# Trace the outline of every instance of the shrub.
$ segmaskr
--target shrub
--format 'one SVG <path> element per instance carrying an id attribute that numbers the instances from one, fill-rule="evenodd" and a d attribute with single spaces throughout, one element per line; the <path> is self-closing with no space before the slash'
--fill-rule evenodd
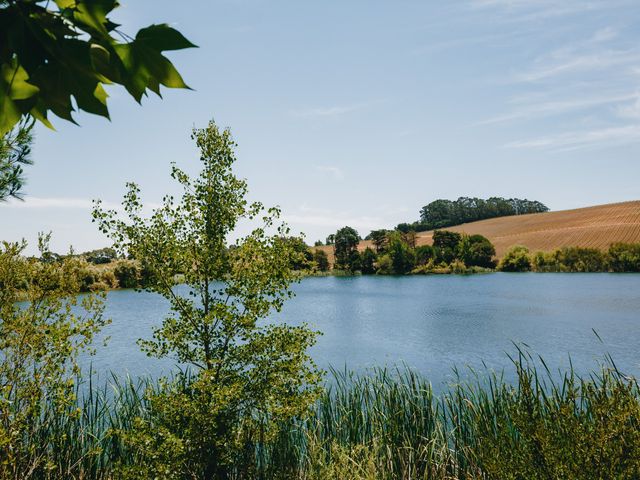
<path id="1" fill-rule="evenodd" d="M 376 273 L 380 274 L 385 275 L 393 274 L 393 265 L 392 260 L 389 254 L 383 254 L 378 257 L 376 264 Z"/>
<path id="2" fill-rule="evenodd" d="M 496 264 L 493 258 L 495 255 L 495 248 L 491 242 L 484 236 L 476 234 L 471 236 L 463 235 L 458 245 L 458 257 L 463 261 L 466 266 L 477 266 L 487 268 L 495 268 Z"/>
<path id="3" fill-rule="evenodd" d="M 608 259 L 606 253 L 594 248 L 568 247 L 563 247 L 555 252 L 556 263 L 564 267 L 562 271 L 575 272 L 602 272 L 608 270 Z"/>
<path id="4" fill-rule="evenodd" d="M 119 288 L 137 288 L 139 285 L 139 269 L 134 261 L 127 260 L 123 260 L 118 262 L 118 263 L 114 269 L 114 275 L 118 282 Z"/>
<path id="5" fill-rule="evenodd" d="M 325 251 L 317 248 L 313 254 L 313 259 L 316 264 L 316 268 L 320 271 L 325 272 L 329 270 L 329 264 L 328 257 Z"/>
<path id="6" fill-rule="evenodd" d="M 458 245 L 462 238 L 461 233 L 443 230 L 435 230 L 433 234 L 433 247 L 435 251 L 437 261 L 448 264 L 452 262 L 456 258 Z"/>
<path id="7" fill-rule="evenodd" d="M 376 273 L 376 264 L 377 256 L 375 252 L 371 248 L 367 247 L 361 254 L 362 264 L 362 274 L 372 274 Z"/>
<path id="8" fill-rule="evenodd" d="M 118 281 L 113 270 L 105 270 L 100 273 L 100 282 L 105 284 L 110 289 L 118 288 Z"/>
<path id="9" fill-rule="evenodd" d="M 451 273 L 457 274 L 461 274 L 468 273 L 468 271 L 467 267 L 463 261 L 456 259 L 449 266 Z"/>
<path id="10" fill-rule="evenodd" d="M 391 259 L 392 267 L 392 273 L 398 275 L 402 275 L 410 272 L 415 267 L 416 261 L 416 257 L 415 250 L 408 244 L 400 233 L 396 232 L 391 232 L 388 237 L 388 243 L 387 252 Z"/>
<path id="11" fill-rule="evenodd" d="M 555 252 L 543 252 L 539 251 L 534 254 L 531 261 L 532 269 L 538 272 L 557 272 L 562 271 L 562 265 L 559 264 Z"/>
<path id="12" fill-rule="evenodd" d="M 499 266 L 499 270 L 507 272 L 525 272 L 531 270 L 531 262 L 529 256 L 529 251 L 527 247 L 521 246 L 514 246 L 506 253 L 500 262 Z"/>
<path id="13" fill-rule="evenodd" d="M 93 295 L 78 296 L 80 289 L 79 274 L 87 265 L 73 258 L 47 263 L 22 256 L 27 243 L 4 243 L 0 249 L 0 358 L 0 479 L 31 479 L 82 478 L 75 475 L 76 461 L 69 462 L 70 458 L 57 456 L 66 440 L 63 433 L 73 434 L 77 432 L 61 432 L 59 426 L 71 416 L 77 417 L 79 412 L 75 408 L 75 375 L 78 371 L 77 359 L 80 354 L 89 350 L 94 337 L 107 322 L 102 317 L 104 307 L 100 297 Z M 47 252 L 49 235 L 40 237 L 40 251 Z"/>
<path id="14" fill-rule="evenodd" d="M 616 243 L 611 245 L 609 249 L 610 265 L 611 270 L 615 272 L 640 272 L 640 243 L 632 244 L 620 243 Z"/>
<path id="15" fill-rule="evenodd" d="M 421 245 L 416 248 L 416 261 L 417 265 L 424 265 L 426 264 L 435 257 L 435 251 L 433 247 L 429 245 Z"/>

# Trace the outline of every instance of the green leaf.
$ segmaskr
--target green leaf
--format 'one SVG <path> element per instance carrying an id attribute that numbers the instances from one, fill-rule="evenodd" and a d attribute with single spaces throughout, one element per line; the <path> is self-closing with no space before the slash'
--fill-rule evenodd
<path id="1" fill-rule="evenodd" d="M 0 136 L 3 136 L 11 130 L 16 123 L 20 120 L 22 113 L 11 99 L 3 93 L 0 93 Z"/>
<path id="2" fill-rule="evenodd" d="M 181 76 L 169 60 L 156 51 L 149 48 L 145 45 L 136 45 L 137 54 L 139 58 L 144 59 L 143 61 L 147 70 L 156 81 L 165 86 L 171 88 L 189 88 L 185 83 Z"/>
<path id="3" fill-rule="evenodd" d="M 117 5 L 116 0 L 78 0 L 76 3 L 76 8 L 74 12 L 74 20 L 78 23 L 88 27 L 104 37 L 109 37 L 109 31 L 108 27 L 110 22 L 108 21 L 107 16 Z"/>
<path id="4" fill-rule="evenodd" d="M 144 42 L 149 46 L 159 51 L 178 50 L 188 48 L 198 48 L 188 40 L 178 31 L 164 24 L 150 26 L 140 30 L 136 36 L 136 40 Z"/>
<path id="5" fill-rule="evenodd" d="M 29 76 L 22 66 L 14 58 L 12 65 L 4 64 L 0 67 L 1 82 L 3 93 L 13 100 L 20 100 L 29 98 L 38 93 L 39 88 L 27 82 Z"/>
<path id="6" fill-rule="evenodd" d="M 14 58 L 11 64 L 2 64 L 0 67 L 0 136 L 6 134 L 20 119 L 23 113 L 21 106 L 15 101 L 29 99 L 38 93 L 39 88 L 27 82 L 29 78 L 27 72 L 18 63 Z"/>

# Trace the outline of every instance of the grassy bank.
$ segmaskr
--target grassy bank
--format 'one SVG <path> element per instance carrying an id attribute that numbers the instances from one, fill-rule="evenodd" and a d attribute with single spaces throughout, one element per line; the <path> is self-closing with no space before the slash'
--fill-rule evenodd
<path id="1" fill-rule="evenodd" d="M 426 378 L 406 369 L 395 371 L 378 369 L 363 375 L 332 372 L 324 393 L 309 417 L 281 427 L 277 437 L 263 439 L 257 430 L 252 438 L 247 438 L 243 456 L 235 460 L 232 478 L 367 479 L 572 478 L 637 478 L 640 474 L 640 391 L 635 379 L 624 377 L 610 362 L 601 370 L 582 378 L 572 371 L 552 375 L 544 364 L 521 352 L 513 363 L 518 381 L 509 385 L 498 376 L 486 373 L 473 382 L 453 385 L 446 394 L 436 397 Z M 161 387 L 147 378 L 137 381 L 113 379 L 99 388 L 91 382 L 79 386 L 77 405 L 62 412 L 52 412 L 43 404 L 43 415 L 30 432 L 24 432 L 24 454 L 21 461 L 34 463 L 32 478 L 121 479 L 121 472 L 136 465 L 137 451 L 128 440 L 134 434 L 139 419 L 151 416 L 144 393 Z"/>

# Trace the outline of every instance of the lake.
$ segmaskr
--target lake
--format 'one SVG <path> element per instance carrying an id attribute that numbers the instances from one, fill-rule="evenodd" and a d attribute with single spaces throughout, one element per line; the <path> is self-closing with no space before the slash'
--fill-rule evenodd
<path id="1" fill-rule="evenodd" d="M 320 366 L 363 370 L 376 365 L 406 365 L 421 372 L 439 389 L 453 378 L 451 368 L 455 365 L 500 370 L 510 365 L 507 354 L 516 352 L 513 342 L 524 343 L 534 352 L 541 355 L 552 369 L 569 367 L 569 356 L 577 371 L 584 373 L 596 368 L 606 352 L 610 353 L 621 371 L 638 376 L 640 371 L 640 274 L 589 274 L 495 273 L 464 276 L 455 275 L 394 277 L 380 276 L 306 278 L 293 287 L 297 296 L 288 302 L 281 313 L 272 316 L 272 320 L 298 324 L 303 321 L 324 333 L 310 352 Z M 108 292 L 106 314 L 114 322 L 103 330 L 110 340 L 107 348 L 98 347 L 98 354 L 90 359 L 95 371 L 159 375 L 171 371 L 172 361 L 145 357 L 135 343 L 138 338 L 151 336 L 152 328 L 160 323 L 169 306 L 161 297 L 150 293 L 121 290 Z M 506 377 L 512 378 L 509 368 Z"/>

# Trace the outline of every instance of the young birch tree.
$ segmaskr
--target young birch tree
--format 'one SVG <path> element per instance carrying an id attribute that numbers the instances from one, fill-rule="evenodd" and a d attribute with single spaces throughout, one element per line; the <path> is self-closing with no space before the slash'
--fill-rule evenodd
<path id="1" fill-rule="evenodd" d="M 131 441 L 141 461 L 125 475 L 142 478 L 228 478 L 242 455 L 251 455 L 258 433 L 261 442 L 267 442 L 279 423 L 295 416 L 304 415 L 318 394 L 319 374 L 306 351 L 315 341 L 316 333 L 305 326 L 293 326 L 264 320 L 271 311 L 279 311 L 292 293 L 289 287 L 296 275 L 290 268 L 293 253 L 291 243 L 283 240 L 290 230 L 279 222 L 279 209 L 247 202 L 247 183 L 233 174 L 235 144 L 228 129 L 222 131 L 211 121 L 206 128 L 193 130 L 192 137 L 200 151 L 201 173 L 193 179 L 177 166 L 172 166 L 171 175 L 183 189 L 179 200 L 167 195 L 148 218 L 144 218 L 139 186 L 130 182 L 123 204 L 126 220 L 114 210 L 104 210 L 98 202 L 93 212 L 100 229 L 112 238 L 117 249 L 132 256 L 150 274 L 147 288 L 167 298 L 171 305 L 170 312 L 150 339 L 139 341 L 141 348 L 153 357 L 173 357 L 178 363 L 190 365 L 195 369 L 150 398 L 149 419 L 140 419 Z M 241 220 L 260 224 L 243 238 L 232 243 L 229 238 Z"/>

